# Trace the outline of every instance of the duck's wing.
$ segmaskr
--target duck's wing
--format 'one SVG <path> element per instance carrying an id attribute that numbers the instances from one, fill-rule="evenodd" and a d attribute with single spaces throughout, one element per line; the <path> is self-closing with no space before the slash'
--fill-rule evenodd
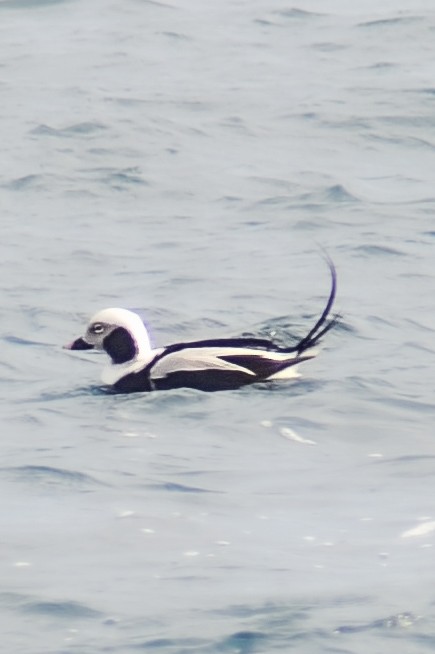
<path id="1" fill-rule="evenodd" d="M 278 373 L 294 366 L 302 361 L 314 357 L 315 353 L 304 353 L 303 357 L 295 353 L 271 352 L 246 348 L 222 346 L 199 347 L 195 343 L 193 347 L 188 346 L 174 350 L 165 351 L 151 366 L 149 373 L 152 386 L 159 390 L 182 387 L 188 387 L 206 391 L 229 390 L 239 388 L 245 385 L 268 380 Z"/>

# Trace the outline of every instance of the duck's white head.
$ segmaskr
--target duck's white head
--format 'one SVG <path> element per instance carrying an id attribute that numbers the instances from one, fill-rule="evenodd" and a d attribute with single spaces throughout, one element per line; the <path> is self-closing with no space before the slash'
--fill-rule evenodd
<path id="1" fill-rule="evenodd" d="M 120 364 L 135 360 L 144 358 L 150 353 L 151 349 L 148 333 L 139 315 L 131 311 L 120 308 L 110 308 L 99 311 L 91 318 L 84 336 L 77 339 L 65 347 L 72 350 L 80 350 L 95 349 L 104 350 L 110 357 L 113 364 Z"/>

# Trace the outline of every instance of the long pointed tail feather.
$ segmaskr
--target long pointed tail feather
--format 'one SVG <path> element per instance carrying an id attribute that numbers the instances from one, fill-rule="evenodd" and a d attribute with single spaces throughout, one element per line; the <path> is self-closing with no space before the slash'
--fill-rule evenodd
<path id="1" fill-rule="evenodd" d="M 296 346 L 292 349 L 300 354 L 309 348 L 315 346 L 324 335 L 335 326 L 340 316 L 337 314 L 334 316 L 327 322 L 329 316 L 335 299 L 337 287 L 337 277 L 335 268 L 331 260 L 327 257 L 327 263 L 329 267 L 331 275 L 331 289 L 327 303 L 321 315 L 313 327 L 304 338 L 302 338 Z"/>

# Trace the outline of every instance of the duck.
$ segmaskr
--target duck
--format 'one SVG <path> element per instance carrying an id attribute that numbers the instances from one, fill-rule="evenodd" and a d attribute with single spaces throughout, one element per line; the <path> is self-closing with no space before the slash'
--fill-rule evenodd
<path id="1" fill-rule="evenodd" d="M 252 337 L 218 338 L 174 343 L 164 347 L 153 348 L 144 322 L 138 314 L 125 308 L 108 308 L 98 311 L 89 321 L 85 334 L 64 347 L 71 351 L 104 350 L 110 359 L 110 364 L 104 368 L 101 378 L 104 385 L 114 392 L 125 393 L 159 391 L 186 388 L 207 392 L 235 390 L 253 384 L 298 377 L 297 365 L 315 357 L 318 352 L 315 347 L 324 336 L 336 325 L 339 318 L 338 314 L 331 317 L 331 310 L 336 296 L 337 280 L 336 270 L 332 262 L 328 261 L 331 277 L 331 287 L 326 305 L 316 323 L 297 343 L 285 348 L 271 340 Z"/>

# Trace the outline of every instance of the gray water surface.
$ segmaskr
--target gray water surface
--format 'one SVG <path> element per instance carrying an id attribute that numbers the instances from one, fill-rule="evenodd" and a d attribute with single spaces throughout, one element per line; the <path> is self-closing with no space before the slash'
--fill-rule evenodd
<path id="1" fill-rule="evenodd" d="M 347 3 L 340 0 L 181 2 L 77 0 L 10 0 L 0 2 L 0 169 L 2 304 L 0 518 L 1 563 L 0 620 L 4 651 L 47 654 L 160 652 L 164 654 L 279 652 L 361 654 L 393 651 L 417 654 L 434 649 L 435 456 L 433 387 L 434 333 L 435 12 L 431 0 Z M 255 333 L 305 334 L 322 310 L 330 288 L 322 251 L 328 252 L 337 266 L 342 324 L 327 336 L 318 359 L 305 363 L 300 381 L 212 394 L 183 390 L 153 394 L 111 395 L 100 389 L 103 355 L 65 352 L 61 346 L 80 334 L 90 314 L 109 305 L 140 310 L 156 345 L 187 339 Z"/>

